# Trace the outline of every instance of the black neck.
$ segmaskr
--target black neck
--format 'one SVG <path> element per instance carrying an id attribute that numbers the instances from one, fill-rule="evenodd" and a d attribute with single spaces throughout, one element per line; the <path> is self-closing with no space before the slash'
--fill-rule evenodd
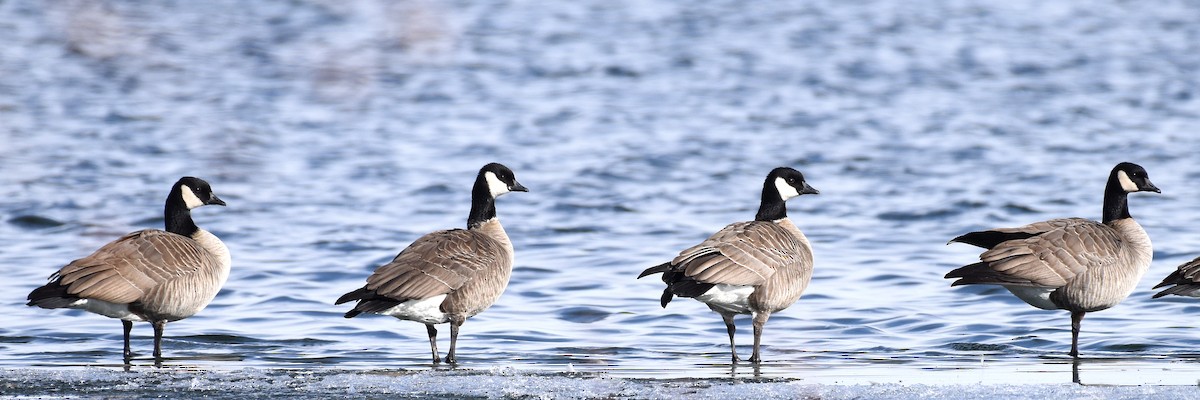
<path id="1" fill-rule="evenodd" d="M 472 190 L 472 204 L 467 223 L 469 228 L 475 228 L 483 223 L 496 217 L 495 200 L 492 196 L 486 180 L 483 174 L 479 174 Z"/>
<path id="2" fill-rule="evenodd" d="M 178 185 L 170 192 L 165 205 L 164 216 L 165 227 L 166 231 L 190 237 L 199 230 L 192 218 L 181 193 L 182 187 Z"/>
<path id="3" fill-rule="evenodd" d="M 769 177 L 765 183 L 762 192 L 760 207 L 755 217 L 755 221 L 773 221 L 782 219 L 787 217 L 786 206 L 785 201 L 783 200 L 774 184 L 774 177 Z"/>
<path id="4" fill-rule="evenodd" d="M 1125 191 L 1117 177 L 1117 172 L 1115 171 L 1111 174 L 1106 186 L 1103 205 L 1103 218 L 1102 222 L 1106 223 L 1120 219 L 1131 218 L 1128 208 L 1128 192 Z"/>

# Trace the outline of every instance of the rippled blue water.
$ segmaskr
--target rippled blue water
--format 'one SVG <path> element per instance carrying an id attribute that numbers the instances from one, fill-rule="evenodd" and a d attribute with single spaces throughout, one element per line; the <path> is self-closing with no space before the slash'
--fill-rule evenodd
<path id="1" fill-rule="evenodd" d="M 1068 216 L 1099 218 L 1103 181 L 1114 163 L 1131 160 L 1145 166 L 1163 193 L 1131 196 L 1131 210 L 1155 241 L 1155 262 L 1135 293 L 1118 307 L 1089 315 L 1082 325 L 1080 379 L 1090 383 L 1186 385 L 1200 378 L 1196 299 L 1150 299 L 1150 286 L 1199 252 L 1200 178 L 1200 7 L 1191 2 L 885 1 L 840 2 L 484 1 L 45 2 L 10 0 L 0 6 L 0 181 L 0 293 L 0 364 L 11 380 L 69 380 L 81 365 L 115 368 L 120 359 L 120 323 L 97 316 L 24 307 L 24 296 L 56 268 L 131 230 L 160 226 L 162 198 L 179 175 L 203 176 L 230 206 L 198 209 L 196 222 L 221 237 L 234 254 L 233 275 L 213 304 L 195 317 L 168 325 L 164 348 L 168 366 L 187 371 L 269 370 L 360 371 L 428 368 L 428 349 L 422 325 L 383 317 L 343 318 L 334 298 L 361 285 L 370 271 L 427 231 L 464 226 L 473 174 L 487 161 L 505 162 L 531 191 L 500 198 L 497 209 L 516 247 L 517 265 L 510 287 L 496 305 L 463 326 L 459 357 L 467 371 L 579 372 L 628 379 L 689 378 L 801 379 L 809 383 L 1062 383 L 1071 381 L 1068 314 L 1031 308 L 997 287 L 951 287 L 941 275 L 976 258 L 977 249 L 943 243 L 962 232 Z M 822 193 L 789 202 L 790 215 L 813 242 L 818 267 L 805 297 L 767 324 L 762 367 L 729 369 L 726 337 L 720 318 L 695 301 L 676 301 L 664 310 L 657 305 L 662 283 L 633 277 L 731 222 L 752 218 L 764 173 L 780 165 L 799 168 Z M 134 351 L 150 353 L 150 328 L 136 325 Z M 740 351 L 749 353 L 749 324 L 741 320 Z M 46 371 L 30 379 L 14 371 L 30 367 Z"/>

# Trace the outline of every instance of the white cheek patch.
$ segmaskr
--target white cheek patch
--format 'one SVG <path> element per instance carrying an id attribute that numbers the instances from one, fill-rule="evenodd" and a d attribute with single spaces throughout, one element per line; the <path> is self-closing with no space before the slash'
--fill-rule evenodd
<path id="1" fill-rule="evenodd" d="M 775 181 L 775 185 L 779 193 L 783 200 L 787 200 L 791 198 L 799 196 L 800 194 L 796 188 L 787 183 L 785 179 L 777 177 Z"/>
<path id="2" fill-rule="evenodd" d="M 1129 178 L 1125 171 L 1118 171 L 1117 176 L 1123 190 L 1127 192 L 1136 192 L 1140 190 L 1136 184 Z"/>
<path id="3" fill-rule="evenodd" d="M 485 173 L 485 179 L 488 185 L 491 194 L 493 198 L 498 197 L 501 195 L 509 192 L 508 185 L 500 180 L 493 172 L 489 171 Z"/>
<path id="4" fill-rule="evenodd" d="M 205 203 L 198 198 L 195 194 L 193 189 L 186 185 L 182 185 L 180 189 L 182 194 L 183 199 L 188 209 L 193 209 L 205 205 Z"/>

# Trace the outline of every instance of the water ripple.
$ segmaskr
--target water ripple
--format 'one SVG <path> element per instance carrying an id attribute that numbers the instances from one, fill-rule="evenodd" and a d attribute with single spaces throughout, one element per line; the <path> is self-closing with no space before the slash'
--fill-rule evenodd
<path id="1" fill-rule="evenodd" d="M 232 2 L 87 2 L 0 1 L 1 75 L 23 77 L 0 81 L 0 219 L 0 264 L 8 266 L 0 342 L 0 367 L 115 368 L 122 347 L 119 322 L 79 312 L 25 308 L 23 297 L 57 268 L 132 230 L 159 227 L 166 185 L 185 174 L 207 178 L 229 207 L 195 210 L 196 223 L 226 240 L 235 262 L 228 284 L 209 308 L 166 329 L 167 369 L 346 368 L 372 372 L 246 372 L 237 379 L 285 381 L 294 374 L 310 374 L 303 383 L 344 395 L 345 380 L 424 375 L 374 368 L 430 368 L 424 326 L 387 317 L 341 318 L 348 307 L 330 304 L 424 232 L 464 226 L 474 170 L 488 161 L 504 162 L 532 191 L 499 198 L 496 207 L 518 254 L 512 282 L 497 304 L 464 325 L 459 344 L 466 371 L 434 370 L 446 379 L 513 367 L 551 374 L 568 370 L 640 378 L 819 379 L 823 382 L 974 381 L 1025 383 L 1036 370 L 1061 383 L 1071 333 L 1067 313 L 1037 310 L 997 287 L 949 287 L 943 273 L 978 259 L 978 248 L 945 242 L 967 231 L 1073 216 L 1098 218 L 1106 170 L 1126 159 L 1144 164 L 1164 194 L 1131 196 L 1130 208 L 1155 240 L 1154 264 L 1128 301 L 1085 319 L 1080 343 L 1093 371 L 1116 371 L 1126 366 L 1170 373 L 1100 375 L 1115 382 L 1194 384 L 1197 341 L 1187 315 L 1200 314 L 1200 304 L 1185 298 L 1150 300 L 1151 285 L 1200 251 L 1194 224 L 1200 119 L 1197 93 L 1194 6 L 1184 3 L 936 1 L 915 6 L 886 0 L 783 2 L 748 7 L 733 1 L 600 3 L 587 1 L 537 5 L 502 2 Z M 784 164 L 799 168 L 822 193 L 789 201 L 789 216 L 809 235 L 817 259 L 813 282 L 796 305 L 773 316 L 764 332 L 764 367 L 729 368 L 725 324 L 704 305 L 682 298 L 660 308 L 661 281 L 634 277 L 731 222 L 753 218 L 765 171 Z M 149 363 L 150 329 L 139 323 L 133 334 L 138 369 Z M 750 322 L 738 317 L 738 352 L 749 354 Z M 595 397 L 639 397 L 618 390 Z M 439 348 L 448 349 L 448 329 L 442 329 Z"/>

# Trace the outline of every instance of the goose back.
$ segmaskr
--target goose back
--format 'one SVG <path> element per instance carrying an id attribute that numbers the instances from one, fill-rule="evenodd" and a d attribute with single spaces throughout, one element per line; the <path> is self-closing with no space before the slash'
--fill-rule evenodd
<path id="1" fill-rule="evenodd" d="M 1064 218 L 1039 222 L 1015 228 L 1004 228 L 970 233 L 951 240 L 988 248 L 980 257 L 981 262 L 956 269 L 947 274 L 947 278 L 959 278 L 952 285 L 975 284 L 1001 284 L 1027 302 L 1041 308 L 1056 308 L 1089 312 L 1109 308 L 1129 295 L 1148 268 L 1152 254 L 1149 236 L 1133 218 L 1117 219 L 1106 224 L 1080 218 Z"/>
<path id="2" fill-rule="evenodd" d="M 131 233 L 105 245 L 88 256 L 69 263 L 52 276 L 54 283 L 63 287 L 63 294 L 69 297 L 115 304 L 128 304 L 130 311 L 144 319 L 173 321 L 191 316 L 205 307 L 215 296 L 229 274 L 228 250 L 224 250 L 224 256 L 217 255 L 192 238 L 164 231 L 151 229 Z M 81 306 L 77 301 L 70 306 Z"/>
<path id="3" fill-rule="evenodd" d="M 436 231 L 419 238 L 401 252 L 390 262 L 380 267 L 369 277 L 363 291 L 351 292 L 338 301 L 361 300 L 354 310 L 364 312 L 380 312 L 407 301 L 428 299 L 437 296 L 446 295 L 439 308 L 441 312 L 469 317 L 479 313 L 495 302 L 503 291 L 511 274 L 513 263 L 513 249 L 498 221 L 492 220 L 472 229 L 456 229 Z"/>
<path id="4" fill-rule="evenodd" d="M 682 251 L 673 261 L 663 277 L 668 285 L 667 290 L 684 297 L 696 297 L 706 292 L 715 285 L 752 286 L 756 287 L 749 297 L 751 310 L 780 311 L 795 302 L 806 287 L 811 277 L 813 261 L 811 249 L 807 239 L 786 217 L 778 221 L 750 221 L 731 224 L 697 245 Z"/>

